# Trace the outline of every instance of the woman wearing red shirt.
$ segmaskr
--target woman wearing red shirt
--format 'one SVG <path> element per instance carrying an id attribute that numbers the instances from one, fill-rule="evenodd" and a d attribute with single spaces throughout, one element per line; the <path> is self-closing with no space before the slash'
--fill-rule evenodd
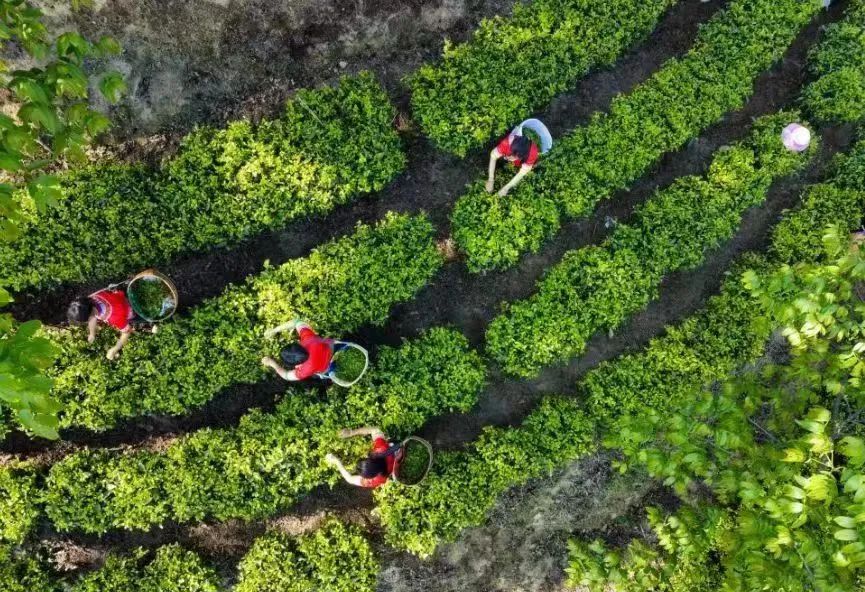
<path id="1" fill-rule="evenodd" d="M 370 436 L 372 443 L 372 448 L 366 459 L 359 462 L 358 474 L 351 474 L 334 454 L 327 454 L 325 458 L 326 462 L 338 470 L 346 482 L 359 487 L 370 488 L 377 488 L 387 483 L 391 476 L 402 452 L 398 445 L 389 441 L 385 435 L 378 427 L 365 427 L 353 430 L 344 429 L 339 432 L 339 436 L 343 439 L 356 436 Z"/>
<path id="2" fill-rule="evenodd" d="M 134 330 L 132 323 L 136 318 L 126 294 L 123 290 L 106 289 L 95 293 L 88 297 L 80 298 L 72 302 L 67 311 L 68 320 L 74 324 L 88 324 L 88 342 L 92 344 L 95 339 L 98 327 L 100 321 L 119 331 L 120 335 L 115 345 L 107 351 L 106 356 L 109 360 L 114 360 L 128 341 L 131 334 Z M 154 325 L 152 332 L 156 332 L 158 328 Z"/>
<path id="3" fill-rule="evenodd" d="M 512 133 L 504 138 L 492 151 L 490 155 L 488 178 L 486 185 L 487 192 L 491 193 L 494 189 L 494 183 L 496 166 L 498 159 L 503 158 L 519 169 L 517 173 L 497 194 L 502 198 L 533 169 L 539 158 L 540 151 L 537 145 L 531 141 L 525 136 Z"/>
<path id="4" fill-rule="evenodd" d="M 303 381 L 313 376 L 326 373 L 330 367 L 334 352 L 334 340 L 319 337 L 308 324 L 296 319 L 265 332 L 265 337 L 269 338 L 283 331 L 298 332 L 299 342 L 283 350 L 280 355 L 283 361 L 290 369 L 283 367 L 275 360 L 268 356 L 262 358 L 262 364 L 276 371 L 279 376 L 288 381 Z"/>

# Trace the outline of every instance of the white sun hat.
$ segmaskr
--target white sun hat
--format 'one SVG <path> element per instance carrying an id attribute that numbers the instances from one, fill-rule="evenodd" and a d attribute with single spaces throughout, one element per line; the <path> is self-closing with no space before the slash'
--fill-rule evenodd
<path id="1" fill-rule="evenodd" d="M 805 150 L 809 147 L 811 139 L 811 133 L 809 129 L 797 123 L 792 123 L 782 130 L 781 138 L 784 145 L 790 151 L 801 152 Z"/>

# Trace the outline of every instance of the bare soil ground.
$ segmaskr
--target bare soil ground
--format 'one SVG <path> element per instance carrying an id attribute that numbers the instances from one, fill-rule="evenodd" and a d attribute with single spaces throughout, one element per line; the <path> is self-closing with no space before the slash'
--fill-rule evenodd
<path id="1" fill-rule="evenodd" d="M 566 467 L 549 477 L 545 477 L 513 489 L 500 498 L 484 526 L 465 530 L 455 542 L 442 546 L 431 561 L 421 561 L 407 554 L 385 554 L 379 582 L 379 592 L 414 592 L 420 590 L 432 592 L 559 592 L 563 590 L 568 556 L 567 540 L 574 535 L 625 541 L 640 533 L 643 527 L 642 505 L 658 491 L 657 485 L 649 480 L 625 479 L 613 473 L 607 456 L 597 455 Z"/>
<path id="2" fill-rule="evenodd" d="M 295 89 L 331 82 L 341 75 L 372 69 L 390 89 L 396 89 L 402 76 L 439 55 L 443 36 L 458 41 L 467 38 L 482 17 L 509 13 L 515 0 L 92 0 L 92 7 L 73 12 L 67 0 L 34 0 L 47 14 L 51 30 L 75 29 L 93 38 L 111 34 L 125 49 L 110 65 L 127 75 L 130 96 L 112 113 L 117 138 L 139 138 L 156 133 L 181 134 L 199 122 L 218 123 L 244 116 L 255 117 L 276 112 Z"/>
<path id="3" fill-rule="evenodd" d="M 442 36 L 464 39 L 482 16 L 509 12 L 511 0 L 180 0 L 96 0 L 93 13 L 70 13 L 60 1 L 45 2 L 55 22 L 94 35 L 112 33 L 128 48 L 116 65 L 131 76 L 131 97 L 118 111 L 117 139 L 138 142 L 140 156 L 169 149 L 177 137 L 199 122 L 218 123 L 241 116 L 272 114 L 295 88 L 329 82 L 341 73 L 373 68 L 403 111 L 408 98 L 399 78 L 439 53 Z M 617 540 L 640 529 L 640 507 L 648 498 L 664 496 L 648 483 L 621 482 L 611 476 L 608 458 L 599 455 L 507 493 L 499 502 L 486 526 L 469 530 L 426 563 L 384 548 L 370 519 L 370 494 L 346 487 L 320 488 L 282 517 L 256 523 L 168 524 L 145 533 L 112 532 L 102 537 L 57 534 L 44 524 L 40 536 L 63 567 L 88 569 L 98 565 L 108 550 L 181 542 L 214 560 L 228 580 L 239 557 L 267 527 L 299 532 L 314 527 L 327 511 L 369 527 L 384 559 L 381 592 L 417 590 L 487 592 L 561 590 L 567 538 L 575 531 Z M 702 173 L 715 150 L 744 136 L 751 118 L 794 104 L 805 75 L 805 56 L 825 23 L 838 19 L 847 2 L 839 2 L 801 35 L 782 62 L 758 80 L 752 100 L 681 150 L 666 157 L 630 190 L 602 203 L 591 217 L 568 224 L 552 243 L 508 272 L 472 275 L 458 262 L 451 263 L 414 301 L 397 307 L 386 327 L 362 330 L 355 338 L 374 347 L 395 343 L 433 325 L 452 324 L 464 332 L 475 347 L 483 345 L 483 333 L 503 301 L 529 296 L 545 270 L 567 250 L 599 242 L 609 231 L 607 219 L 626 220 L 635 206 L 680 175 Z M 600 362 L 640 346 L 674 322 L 694 311 L 717 289 L 731 260 L 745 250 L 761 248 L 782 210 L 795 204 L 804 183 L 818 179 L 831 156 L 851 143 L 849 128 L 824 129 L 820 156 L 801 176 L 777 183 L 766 203 L 748 212 L 736 237 L 708 258 L 706 265 L 666 278 L 660 299 L 612 335 L 596 335 L 581 358 L 547 371 L 534 381 L 516 381 L 494 374 L 476 409 L 470 415 L 437 417 L 421 432 L 438 447 L 454 449 L 473 439 L 484 425 L 516 425 L 545 393 L 569 394 L 580 375 Z M 265 258 L 277 263 L 306 253 L 319 242 L 347 233 L 357 221 L 374 221 L 388 210 L 429 211 L 443 239 L 449 235 L 448 214 L 466 184 L 482 173 L 485 156 L 480 151 L 461 161 L 438 152 L 420 136 L 406 135 L 409 170 L 378 195 L 339 210 L 324 219 L 303 221 L 232 248 L 191 255 L 165 267 L 177 280 L 188 307 L 218 293 L 227 285 L 259 271 Z M 698 27 L 725 3 L 686 0 L 670 11 L 654 34 L 610 69 L 594 73 L 539 114 L 557 135 L 584 123 L 591 113 L 606 107 L 612 97 L 643 81 L 667 59 L 688 49 Z M 285 386 L 275 381 L 231 389 L 187 417 L 143 417 L 104 434 L 68 431 L 65 444 L 51 445 L 14 435 L 0 447 L 3 452 L 51 462 L 79 446 L 162 447 L 177 435 L 206 426 L 231 426 L 252 407 L 272 408 Z M 69 286 L 56 291 L 23 295 L 14 313 L 57 323 L 68 297 L 92 286 Z"/>

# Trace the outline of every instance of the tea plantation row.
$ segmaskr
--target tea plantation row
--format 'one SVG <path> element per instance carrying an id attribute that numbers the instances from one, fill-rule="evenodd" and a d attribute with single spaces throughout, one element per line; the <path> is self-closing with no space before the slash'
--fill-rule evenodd
<path id="1" fill-rule="evenodd" d="M 77 577 L 60 577 L 34 558 L 23 556 L 9 549 L 0 548 L 0 588 L 6 592 L 217 592 L 230 590 L 239 592 L 374 592 L 379 564 L 368 542 L 356 528 L 331 520 L 314 532 L 296 537 L 273 532 L 258 538 L 238 566 L 237 583 L 233 586 L 226 585 L 215 571 L 199 556 L 176 545 L 163 546 L 153 551 L 139 549 L 127 554 L 109 554 L 103 567 Z"/>

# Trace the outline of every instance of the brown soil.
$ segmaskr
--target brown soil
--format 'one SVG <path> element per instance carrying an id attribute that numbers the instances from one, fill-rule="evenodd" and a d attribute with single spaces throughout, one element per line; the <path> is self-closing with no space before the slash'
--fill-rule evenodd
<path id="1" fill-rule="evenodd" d="M 397 88 L 402 77 L 438 55 L 443 37 L 465 40 L 482 17 L 509 13 L 515 0 L 93 0 L 92 7 L 72 12 L 68 0 L 34 0 L 47 13 L 50 30 L 75 29 L 94 39 L 107 34 L 118 40 L 125 51 L 108 65 L 125 74 L 129 87 L 128 98 L 111 112 L 117 138 L 125 138 L 158 133 L 184 133 L 197 123 L 218 123 L 244 116 L 256 117 L 274 113 L 295 89 L 331 82 L 341 75 L 372 69 L 392 90 Z"/>

